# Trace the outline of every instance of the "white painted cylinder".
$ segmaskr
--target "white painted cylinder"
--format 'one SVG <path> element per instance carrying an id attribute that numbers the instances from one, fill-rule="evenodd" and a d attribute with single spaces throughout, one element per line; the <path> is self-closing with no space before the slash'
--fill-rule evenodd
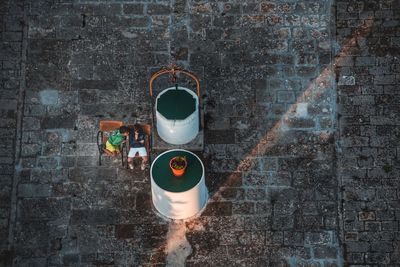
<path id="1" fill-rule="evenodd" d="M 170 90 L 176 90 L 175 86 L 164 90 L 157 96 L 156 101 L 156 118 L 157 130 L 158 134 L 165 142 L 176 145 L 186 144 L 193 140 L 197 135 L 199 131 L 199 109 L 198 111 L 199 101 L 198 96 L 192 91 L 186 88 L 182 87 L 178 87 L 178 90 L 184 90 L 191 94 L 195 99 L 195 111 L 183 120 L 170 120 L 164 117 L 161 113 L 157 111 L 157 106 L 160 96 Z"/>
<path id="2" fill-rule="evenodd" d="M 199 182 L 193 187 L 186 191 L 180 192 L 172 192 L 165 190 L 159 186 L 158 186 L 153 177 L 153 168 L 154 164 L 160 156 L 174 150 L 170 150 L 161 154 L 154 160 L 150 170 L 151 180 L 152 201 L 155 208 L 161 215 L 171 219 L 186 219 L 197 215 L 205 208 L 208 198 L 208 192 L 205 183 L 204 166 L 200 159 L 194 154 L 192 152 L 186 151 L 194 155 L 199 161 L 202 167 L 202 176 Z"/>

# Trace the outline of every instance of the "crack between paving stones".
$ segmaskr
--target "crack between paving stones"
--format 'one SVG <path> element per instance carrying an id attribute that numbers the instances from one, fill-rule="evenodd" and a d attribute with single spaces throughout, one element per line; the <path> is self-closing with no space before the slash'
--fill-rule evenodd
<path id="1" fill-rule="evenodd" d="M 334 134 L 334 152 L 333 156 L 335 164 L 334 165 L 336 175 L 337 189 L 337 230 L 337 243 L 338 249 L 337 262 L 339 266 L 343 266 L 345 264 L 343 262 L 345 249 L 344 248 L 344 225 L 342 212 L 343 210 L 343 193 L 341 189 L 343 185 L 342 177 L 339 170 L 339 159 L 338 155 L 342 152 L 339 146 L 338 140 L 340 140 L 340 128 L 339 117 L 337 116 L 337 112 L 339 103 L 338 99 L 339 95 L 337 88 L 335 65 L 335 50 L 333 47 L 339 42 L 335 36 L 331 41 L 330 60 L 331 67 L 334 75 L 333 78 L 333 89 L 334 87 L 336 106 L 335 104 L 336 109 L 334 113 L 335 115 L 334 121 L 336 122 L 336 130 Z M 337 17 L 337 9 L 335 1 L 330 1 L 329 3 L 331 8 L 330 13 L 330 19 L 329 36 L 336 32 L 336 26 L 335 21 Z"/>
<path id="2" fill-rule="evenodd" d="M 9 226 L 8 245 L 8 249 L 10 250 L 13 248 L 15 228 L 16 228 L 17 208 L 17 189 L 19 182 L 19 172 L 21 168 L 20 163 L 21 154 L 22 146 L 22 135 L 23 121 L 25 100 L 26 88 L 26 79 L 25 81 L 26 73 L 27 49 L 28 29 L 27 4 L 25 3 L 23 6 L 23 20 L 22 39 L 21 50 L 20 73 L 20 84 L 18 93 L 17 108 L 17 114 L 15 136 L 15 147 L 14 162 L 15 166 L 13 174 L 12 186 L 11 199 L 11 206 Z"/>

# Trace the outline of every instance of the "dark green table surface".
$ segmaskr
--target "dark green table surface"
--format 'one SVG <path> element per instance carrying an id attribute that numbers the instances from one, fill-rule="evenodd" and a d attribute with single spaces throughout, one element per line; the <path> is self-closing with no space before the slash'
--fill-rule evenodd
<path id="1" fill-rule="evenodd" d="M 194 97 L 190 93 L 185 90 L 176 89 L 172 89 L 164 93 L 158 98 L 157 103 L 157 111 L 163 115 L 166 118 L 170 120 L 181 120 L 185 119 L 195 111 L 196 107 L 196 101 Z"/>
<path id="2" fill-rule="evenodd" d="M 153 162 L 152 171 L 152 176 L 155 183 L 161 188 L 167 191 L 172 192 L 183 192 L 188 190 L 192 188 L 199 183 L 203 175 L 203 170 L 202 165 L 200 161 L 197 157 L 190 153 L 182 150 L 174 150 L 166 153 L 160 156 Z M 169 166 L 170 159 L 176 156 L 185 156 L 188 164 L 184 175 L 179 177 L 174 176 Z"/>

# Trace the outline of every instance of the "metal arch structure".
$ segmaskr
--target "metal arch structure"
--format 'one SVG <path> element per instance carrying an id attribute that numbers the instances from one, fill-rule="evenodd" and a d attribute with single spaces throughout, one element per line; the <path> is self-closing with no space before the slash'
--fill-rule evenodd
<path id="1" fill-rule="evenodd" d="M 170 74 L 172 77 L 172 82 L 176 82 L 177 79 L 176 74 L 182 73 L 191 78 L 196 82 L 196 93 L 199 99 L 199 104 L 200 102 L 200 82 L 197 76 L 194 74 L 188 71 L 174 65 L 170 67 L 164 68 L 157 72 L 151 75 L 149 87 L 150 89 L 150 97 L 154 96 L 153 95 L 153 82 L 160 76 L 166 74 Z"/>

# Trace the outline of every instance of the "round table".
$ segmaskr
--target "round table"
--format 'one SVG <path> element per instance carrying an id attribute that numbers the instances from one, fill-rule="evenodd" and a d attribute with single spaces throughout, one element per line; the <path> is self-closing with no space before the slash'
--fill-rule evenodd
<path id="1" fill-rule="evenodd" d="M 153 204 L 156 210 L 165 217 L 172 219 L 185 219 L 198 214 L 206 205 L 208 197 L 208 192 L 205 183 L 205 177 L 204 166 L 199 157 L 193 153 L 189 151 L 181 149 L 173 149 L 160 154 L 153 162 L 150 169 L 152 198 Z M 169 166 L 170 159 L 176 156 L 185 156 L 187 161 L 187 167 L 184 175 L 179 177 L 174 176 Z"/>

